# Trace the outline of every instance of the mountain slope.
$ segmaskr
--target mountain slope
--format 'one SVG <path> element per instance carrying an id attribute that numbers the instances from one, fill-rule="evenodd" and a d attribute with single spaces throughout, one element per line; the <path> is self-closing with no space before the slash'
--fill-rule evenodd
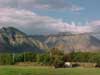
<path id="1" fill-rule="evenodd" d="M 64 50 L 66 52 L 76 51 L 77 53 L 77 51 L 86 52 L 93 52 L 100 51 L 100 40 L 99 40 L 95 37 L 87 34 L 79 35 L 81 34 L 77 35 L 79 34 L 75 35 L 70 34 L 66 33 L 68 34 L 62 34 L 64 35 L 59 34 L 55 35 L 50 35 L 45 37 L 46 39 L 45 38 L 44 42 L 48 47 L 49 48 L 55 48 L 53 47 L 60 49 L 60 50 Z M 39 39 L 38 39 L 38 40 L 42 41 Z"/>
<path id="2" fill-rule="evenodd" d="M 64 50 L 66 52 L 76 51 L 77 53 L 77 51 L 86 52 L 93 52 L 100 51 L 100 40 L 93 36 L 87 34 L 79 35 L 81 34 L 74 35 L 71 33 L 67 32 L 55 34 L 53 35 L 54 34 L 50 35 L 35 35 L 32 37 L 27 37 L 27 34 L 26 34 L 15 28 L 11 27 L 4 28 L 4 27 L 0 29 L 0 52 L 22 52 L 26 51 L 39 52 L 45 52 L 45 49 L 56 48 L 61 49 L 59 50 Z"/>
<path id="3" fill-rule="evenodd" d="M 15 28 L 11 27 L 6 28 L 2 27 L 4 28 L 0 29 L 0 52 L 19 52 L 28 51 L 39 52 L 43 52 L 43 50 L 44 46 L 43 48 L 44 45 L 42 46 L 40 41 L 36 40 L 35 40 L 32 38 L 26 37 L 27 35 L 19 30 Z"/>

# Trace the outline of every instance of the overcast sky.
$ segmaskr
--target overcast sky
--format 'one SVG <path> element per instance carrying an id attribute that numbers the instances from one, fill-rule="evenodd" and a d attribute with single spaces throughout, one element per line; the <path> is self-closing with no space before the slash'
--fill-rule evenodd
<path id="1" fill-rule="evenodd" d="M 0 27 L 12 26 L 17 28 L 29 34 L 40 34 L 61 32 L 74 32 L 79 33 L 90 32 L 94 32 L 99 31 L 100 25 L 100 0 L 0 0 Z"/>

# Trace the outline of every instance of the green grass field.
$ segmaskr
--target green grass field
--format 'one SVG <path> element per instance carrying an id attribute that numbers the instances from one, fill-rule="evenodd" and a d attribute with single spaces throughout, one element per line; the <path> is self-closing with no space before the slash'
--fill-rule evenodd
<path id="1" fill-rule="evenodd" d="M 23 66 L 0 66 L 0 75 L 100 75 L 100 69 L 98 68 L 94 69 L 96 68 L 67 68 L 65 69 L 66 68 L 53 69 L 55 68 L 45 67 L 39 67 L 25 66 L 21 67 Z"/>

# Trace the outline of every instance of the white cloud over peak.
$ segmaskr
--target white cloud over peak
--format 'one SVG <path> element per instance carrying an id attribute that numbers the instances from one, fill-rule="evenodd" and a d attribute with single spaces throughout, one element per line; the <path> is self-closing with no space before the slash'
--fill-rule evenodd
<path id="1" fill-rule="evenodd" d="M 90 32 L 99 31 L 100 25 L 100 20 L 93 21 L 85 24 L 83 25 L 78 25 L 73 22 L 72 23 L 68 23 L 61 20 L 63 19 L 56 19 L 52 17 L 48 16 L 42 16 L 38 14 L 37 14 L 32 10 L 35 9 L 39 9 L 43 11 L 46 10 L 59 10 L 59 11 L 63 10 L 67 10 L 76 12 L 79 11 L 84 10 L 84 8 L 72 3 L 70 3 L 64 0 L 0 0 L 0 27 L 7 26 L 12 26 L 20 29 L 28 33 L 32 34 L 49 33 L 64 32 L 68 31 L 70 32 L 81 33 Z"/>
<path id="2" fill-rule="evenodd" d="M 75 24 L 70 24 L 66 22 L 63 22 L 63 21 L 59 19 L 55 19 L 51 17 L 47 16 L 41 16 L 33 12 L 26 10 L 21 10 L 13 8 L 0 8 L 1 12 L 0 13 L 0 27 L 7 26 L 12 26 L 20 29 L 28 33 L 34 34 L 45 33 L 50 33 L 63 32 L 67 31 L 81 33 L 86 32 L 90 32 L 91 30 L 92 29 L 88 26 L 78 26 Z"/>

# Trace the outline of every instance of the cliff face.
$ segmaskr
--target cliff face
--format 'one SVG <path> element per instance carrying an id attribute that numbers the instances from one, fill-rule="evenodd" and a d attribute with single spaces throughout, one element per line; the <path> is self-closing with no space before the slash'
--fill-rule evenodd
<path id="1" fill-rule="evenodd" d="M 53 47 L 60 49 L 60 50 L 64 50 L 66 52 L 76 51 L 77 53 L 77 51 L 86 52 L 93 52 L 100 51 L 100 40 L 97 39 L 97 38 L 87 34 L 79 35 L 81 34 L 77 35 L 73 35 L 71 34 L 69 35 L 65 34 L 61 35 L 57 34 L 58 35 L 50 35 L 45 37 L 46 39 L 45 38 L 44 42 L 48 47 L 49 48 L 55 48 Z M 44 41 L 40 39 L 39 39 L 37 40 Z"/>
<path id="2" fill-rule="evenodd" d="M 33 39 L 35 38 L 25 37 L 28 35 L 24 33 L 17 29 L 12 27 L 7 27 L 9 28 L 4 28 L 0 29 L 0 52 L 19 52 L 28 51 L 39 52 L 43 52 L 45 47 L 45 45 L 43 45 L 40 41 Z"/>

